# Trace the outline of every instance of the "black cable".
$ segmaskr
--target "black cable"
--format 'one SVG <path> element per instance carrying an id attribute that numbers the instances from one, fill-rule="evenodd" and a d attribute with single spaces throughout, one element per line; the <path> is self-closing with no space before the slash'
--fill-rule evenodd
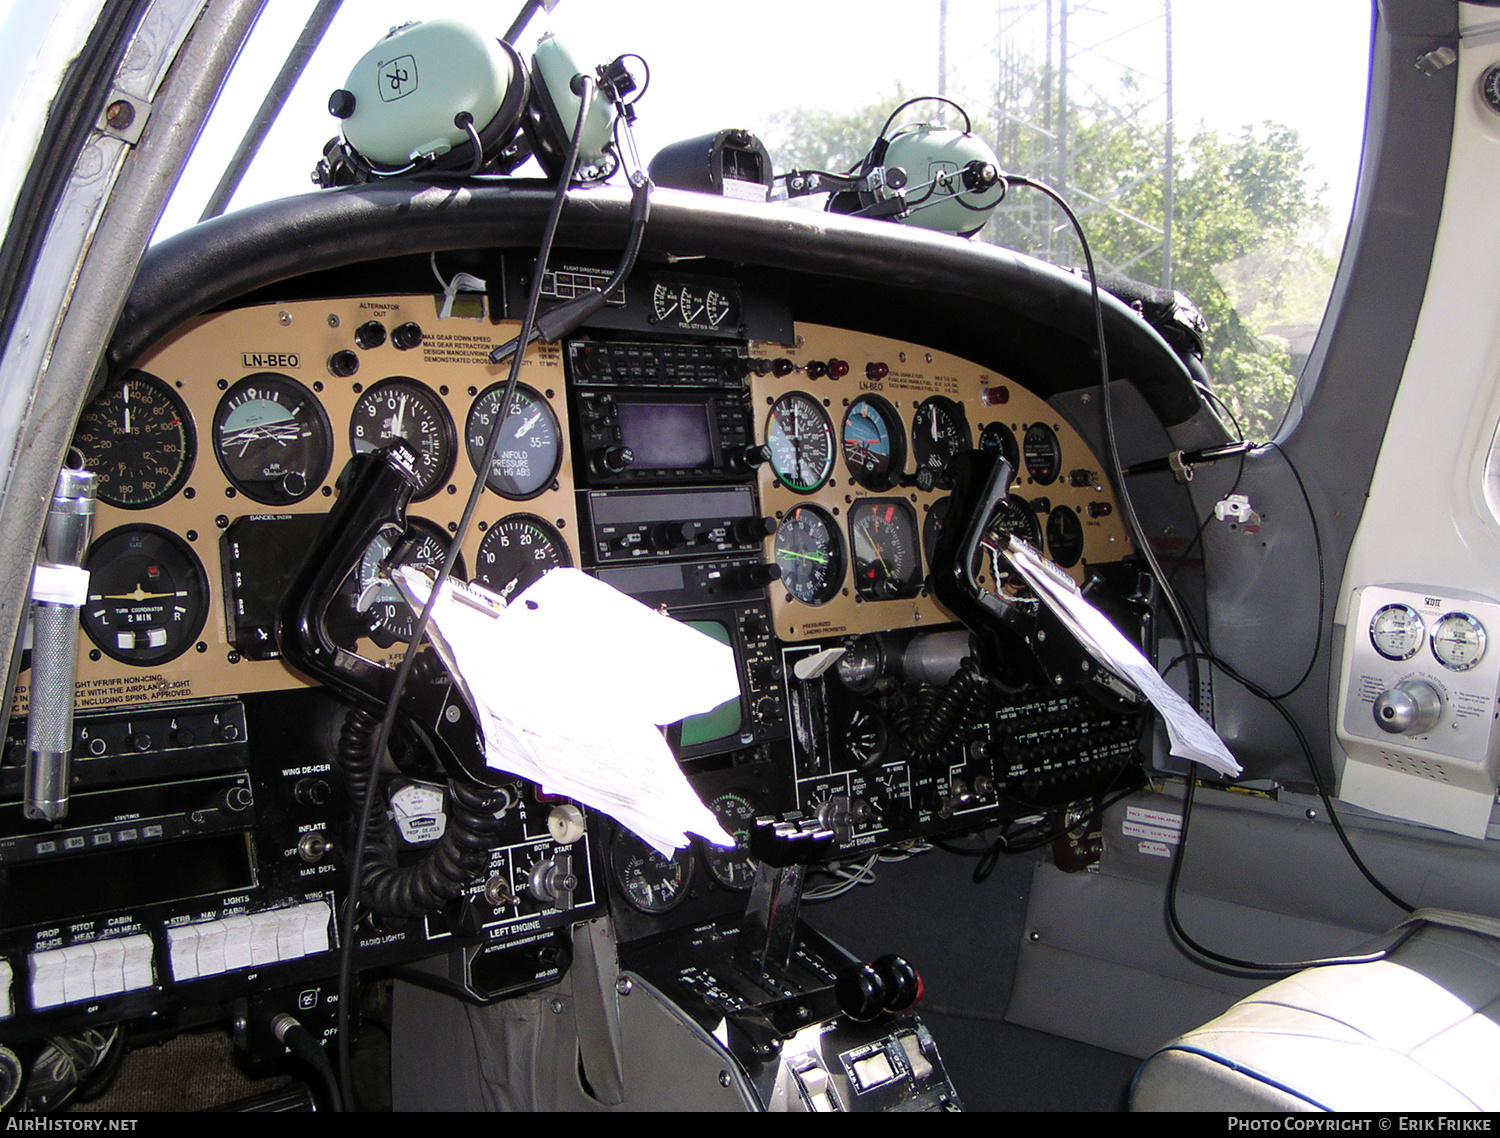
<path id="1" fill-rule="evenodd" d="M 1291 729 L 1307 762 L 1314 785 L 1328 813 L 1330 822 L 1356 867 L 1372 886 L 1396 906 L 1406 912 L 1412 912 L 1414 907 L 1389 889 L 1373 875 L 1354 849 L 1332 804 L 1331 795 L 1323 779 L 1308 741 L 1296 719 L 1283 707 L 1281 701 L 1284 697 L 1274 697 L 1252 681 L 1241 675 L 1224 660 L 1205 652 L 1203 657 L 1252 694 L 1268 703 L 1283 719 Z M 1179 656 L 1168 665 L 1167 672 L 1184 658 Z"/>
<path id="2" fill-rule="evenodd" d="M 1184 856 L 1185 838 L 1190 819 L 1198 773 L 1198 764 L 1192 762 L 1186 785 L 1178 846 L 1169 874 L 1166 903 L 1169 930 L 1176 942 L 1190 954 L 1227 969 L 1258 976 L 1271 975 L 1288 975 L 1312 968 L 1376 962 L 1385 958 L 1408 939 L 1419 926 L 1415 924 L 1403 928 L 1389 945 L 1370 953 L 1355 955 L 1276 963 L 1249 961 L 1218 953 L 1199 944 L 1189 936 L 1182 924 L 1177 909 L 1177 894 Z M 1330 808 L 1330 819 L 1362 873 L 1388 898 L 1408 913 L 1414 910 L 1378 882 L 1353 852 L 1341 825 Z M 1318 782 L 1320 795 L 1323 791 L 1320 778 Z"/>
<path id="3" fill-rule="evenodd" d="M 886 135 L 898 115 L 907 108 L 922 102 L 936 102 L 945 104 L 957 111 L 964 119 L 964 133 L 972 133 L 972 126 L 970 118 L 965 108 L 953 100 L 942 96 L 918 96 L 901 103 L 889 115 L 877 135 L 877 143 L 886 139 Z"/>
<path id="4" fill-rule="evenodd" d="M 371 748 L 377 762 L 386 749 L 399 711 L 400 700 L 426 632 L 433 605 L 451 575 L 462 544 L 481 499 L 488 474 L 501 438 L 500 426 L 504 422 L 519 378 L 524 352 L 518 350 L 512 358 L 510 371 L 465 508 L 427 602 L 421 606 L 408 647 L 398 666 L 387 706 Z M 355 932 L 366 844 L 362 839 L 356 845 L 350 873 L 349 893 L 341 923 L 337 1020 L 339 1071 L 345 1081 L 345 1098 L 349 1098 L 349 1082 L 352 1078 L 348 1033 L 350 991 L 352 984 Z M 543 230 L 534 277 L 521 324 L 520 342 L 527 344 L 540 299 L 546 264 L 559 223 L 562 207 L 578 161 L 582 132 L 593 97 L 593 82 L 584 75 L 580 92 L 579 112 L 556 193 Z M 376 797 L 377 780 L 372 777 L 364 791 L 355 832 L 361 836 L 368 831 Z"/>
<path id="5" fill-rule="evenodd" d="M 1029 187 L 1044 193 L 1058 205 L 1073 226 L 1081 247 L 1089 281 L 1099 359 L 1101 412 L 1107 459 L 1132 536 L 1158 584 L 1163 597 L 1185 643 L 1191 648 L 1195 642 L 1196 633 L 1146 537 L 1124 478 L 1116 440 L 1102 304 L 1093 257 L 1082 223 L 1068 203 L 1059 193 L 1043 182 L 1019 175 L 1007 175 L 1011 184 Z M 1199 676 L 1195 657 L 1189 655 L 1189 691 L 1195 693 L 1199 690 Z"/>
<path id="6" fill-rule="evenodd" d="M 1190 651 L 1184 654 L 1189 670 L 1190 691 L 1197 692 L 1199 683 L 1198 659 L 1200 655 L 1271 704 L 1292 729 L 1308 761 L 1315 785 L 1329 813 L 1331 823 L 1357 868 L 1380 893 L 1404 911 L 1411 912 L 1413 908 L 1376 879 L 1355 852 L 1337 816 L 1309 745 L 1298 723 L 1278 702 L 1210 653 L 1200 653 L 1192 646 L 1198 638 L 1147 541 L 1123 479 L 1114 429 L 1102 309 L 1091 251 L 1079 219 L 1063 198 L 1043 183 L 1013 174 L 1011 183 L 1036 188 L 1054 200 L 1072 223 L 1084 255 L 1092 295 L 1100 360 L 1102 412 L 1107 454 L 1132 533 L 1161 588 L 1163 596 Z M 1178 846 L 1169 877 L 1166 905 L 1169 928 L 1181 945 L 1202 958 L 1247 972 L 1284 974 L 1308 968 L 1382 959 L 1410 933 L 1405 933 L 1392 945 L 1376 954 L 1274 964 L 1246 961 L 1213 952 L 1191 940 L 1182 927 L 1176 909 L 1176 894 L 1198 769 L 1197 762 L 1191 763 Z M 1321 544 L 1319 538 L 1320 590 L 1319 650 L 1321 646 L 1321 616 L 1324 597 Z M 1299 474 L 1292 468 L 1312 516 L 1312 508 Z M 1305 675 L 1291 691 L 1306 681 Z M 1316 661 L 1316 649 L 1308 673 Z"/>

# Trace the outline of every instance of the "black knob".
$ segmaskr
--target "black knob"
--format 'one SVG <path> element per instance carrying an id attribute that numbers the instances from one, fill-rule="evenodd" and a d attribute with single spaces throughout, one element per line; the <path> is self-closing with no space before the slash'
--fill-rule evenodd
<path id="1" fill-rule="evenodd" d="M 883 1010 L 896 1014 L 906 1011 L 920 1001 L 923 991 L 923 985 L 919 972 L 907 961 L 897 954 L 886 954 L 877 959 L 872 966 L 883 982 Z"/>
<path id="2" fill-rule="evenodd" d="M 735 580 L 740 589 L 754 589 L 763 587 L 783 576 L 780 565 L 763 563 L 742 567 L 736 575 Z"/>
<path id="3" fill-rule="evenodd" d="M 356 346 L 363 350 L 375 349 L 385 343 L 387 335 L 384 325 L 380 321 L 371 320 L 359 326 L 354 333 L 354 339 Z"/>
<path id="4" fill-rule="evenodd" d="M 771 517 L 748 517 L 735 520 L 733 527 L 733 535 L 737 542 L 744 544 L 760 541 L 765 537 L 775 533 L 777 528 L 776 520 Z"/>
<path id="5" fill-rule="evenodd" d="M 657 551 L 665 551 L 694 544 L 698 541 L 699 527 L 695 521 L 670 521 L 656 524 L 650 531 L 650 543 Z"/>
<path id="6" fill-rule="evenodd" d="M 630 448 L 619 445 L 612 445 L 594 453 L 591 459 L 591 464 L 596 474 L 618 474 L 623 472 L 633 463 L 634 457 L 633 452 Z"/>
<path id="7" fill-rule="evenodd" d="M 238 813 L 248 808 L 253 802 L 253 797 L 248 787 L 236 786 L 223 791 L 216 796 L 215 803 L 218 810 L 223 813 Z"/>
<path id="8" fill-rule="evenodd" d="M 839 973 L 835 980 L 835 996 L 842 1011 L 851 1019 L 862 1022 L 876 1019 L 883 1011 L 884 983 L 874 966 L 868 962 L 850 966 Z"/>
<path id="9" fill-rule="evenodd" d="M 769 460 L 770 452 L 768 447 L 760 445 L 748 445 L 742 447 L 734 448 L 730 453 L 730 463 L 736 470 L 750 470 Z"/>
<path id="10" fill-rule="evenodd" d="M 423 341 L 423 332 L 420 326 L 413 322 L 407 322 L 400 325 L 391 332 L 391 345 L 402 352 L 418 347 Z"/>
<path id="11" fill-rule="evenodd" d="M 337 378 L 347 378 L 353 375 L 359 370 L 360 362 L 358 355 L 351 350 L 346 349 L 336 352 L 330 356 L 327 362 L 327 368 L 330 374 Z"/>
<path id="12" fill-rule="evenodd" d="M 301 778 L 294 784 L 293 791 L 294 799 L 300 804 L 306 806 L 321 806 L 326 804 L 331 796 L 331 787 L 325 780 L 318 778 Z"/>
<path id="13" fill-rule="evenodd" d="M 328 102 L 328 110 L 331 115 L 340 119 L 346 119 L 353 114 L 356 104 L 356 99 L 352 92 L 345 89 L 336 89 L 330 96 Z"/>

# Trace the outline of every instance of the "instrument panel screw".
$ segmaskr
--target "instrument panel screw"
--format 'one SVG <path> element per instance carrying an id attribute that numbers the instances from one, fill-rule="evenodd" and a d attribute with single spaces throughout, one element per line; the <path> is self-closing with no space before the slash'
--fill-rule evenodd
<path id="1" fill-rule="evenodd" d="M 1040 933 L 1034 930 L 1028 933 L 1028 940 L 1035 943 L 1040 941 Z"/>
<path id="2" fill-rule="evenodd" d="M 122 131 L 127 129 L 133 124 L 135 117 L 135 109 L 127 100 L 115 100 L 106 108 L 105 117 L 107 123 L 112 130 Z"/>
<path id="3" fill-rule="evenodd" d="M 553 1014 L 561 1015 L 564 1010 L 564 1005 L 561 999 L 555 997 L 549 1002 L 549 1007 Z"/>
<path id="4" fill-rule="evenodd" d="M 331 328 L 337 328 L 341 325 L 341 320 L 338 314 L 334 313 L 329 313 L 327 317 L 327 325 Z"/>
<path id="5" fill-rule="evenodd" d="M 1305 816 L 1308 821 L 1316 821 L 1319 816 L 1316 808 L 1308 808 L 1305 812 Z"/>
<path id="6" fill-rule="evenodd" d="M 631 994 L 633 990 L 633 981 L 627 977 L 621 977 L 616 981 L 615 988 L 617 994 L 623 997 Z"/>
<path id="7" fill-rule="evenodd" d="M 718 1074 L 718 1080 L 721 1087 L 728 1088 L 732 1082 L 730 1074 L 727 1070 L 721 1070 Z"/>
<path id="8" fill-rule="evenodd" d="M 283 310 L 278 312 L 277 318 L 278 323 L 285 327 L 291 325 L 293 319 L 290 312 Z"/>

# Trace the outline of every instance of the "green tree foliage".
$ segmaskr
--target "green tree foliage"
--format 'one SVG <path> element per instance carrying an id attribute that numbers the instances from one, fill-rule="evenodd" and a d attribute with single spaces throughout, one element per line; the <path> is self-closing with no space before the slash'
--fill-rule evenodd
<path id="1" fill-rule="evenodd" d="M 1206 129 L 1176 141 L 1171 282 L 1200 308 L 1210 328 L 1205 357 L 1216 387 L 1250 438 L 1269 438 L 1289 401 L 1296 379 L 1287 337 L 1318 323 L 1334 260 L 1318 230 L 1327 223 L 1318 206 L 1318 188 L 1309 184 L 1305 149 L 1294 129 L 1273 122 L 1227 134 Z M 1163 283 L 1165 127 L 1131 103 L 1128 90 L 1115 103 L 1071 108 L 1066 124 L 1067 164 L 1058 155 L 1056 118 L 1037 93 L 1046 86 L 1039 82 L 1016 94 L 1004 122 L 974 122 L 975 131 L 993 141 L 1004 165 L 1060 187 L 1081 214 L 1099 264 L 1151 284 Z M 899 92 L 889 100 L 846 114 L 799 110 L 778 116 L 769 132 L 777 167 L 845 171 L 865 154 L 887 116 L 904 98 Z M 980 237 L 1072 267 L 1083 259 L 1064 219 L 1038 194 L 1016 191 Z M 939 108 L 927 103 L 909 109 L 896 125 L 925 120 Z"/>

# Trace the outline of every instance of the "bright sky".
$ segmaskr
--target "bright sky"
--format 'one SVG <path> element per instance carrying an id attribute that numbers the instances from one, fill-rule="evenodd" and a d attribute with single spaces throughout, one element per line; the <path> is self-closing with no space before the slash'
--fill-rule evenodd
<path id="1" fill-rule="evenodd" d="M 600 63 L 630 50 L 646 57 L 653 75 L 650 90 L 641 103 L 637 135 L 645 159 L 667 142 L 738 126 L 766 136 L 772 112 L 800 106 L 850 110 L 891 94 L 899 81 L 909 94 L 937 91 L 939 0 L 853 7 L 805 0 L 643 0 L 562 0 L 553 14 L 535 20 L 532 33 L 550 25 L 582 64 Z M 1298 128 L 1328 189 L 1327 203 L 1347 211 L 1357 167 L 1366 88 L 1370 6 L 1360 0 L 1259 0 L 1252 6 L 1226 4 L 1221 0 L 1172 0 L 1176 118 L 1183 135 L 1202 123 L 1225 130 L 1272 119 Z M 410 20 L 454 15 L 500 36 L 520 1 L 482 6 L 445 0 L 352 0 L 344 8 L 236 200 L 236 206 L 307 190 L 309 173 L 337 125 L 326 110 L 327 94 L 342 85 L 352 65 L 388 28 Z M 1166 70 L 1162 0 L 1070 0 L 1070 50 L 1078 82 L 1109 88 L 1124 58 L 1142 58 L 1141 83 L 1148 90 L 1160 88 Z M 271 0 L 240 67 L 245 86 L 229 89 L 203 148 L 224 156 L 233 149 L 268 80 L 311 6 L 310 0 Z M 949 92 L 990 89 L 1001 16 L 1042 9 L 1047 0 L 949 0 Z M 194 222 L 224 160 L 220 157 L 193 168 L 162 232 Z"/>

